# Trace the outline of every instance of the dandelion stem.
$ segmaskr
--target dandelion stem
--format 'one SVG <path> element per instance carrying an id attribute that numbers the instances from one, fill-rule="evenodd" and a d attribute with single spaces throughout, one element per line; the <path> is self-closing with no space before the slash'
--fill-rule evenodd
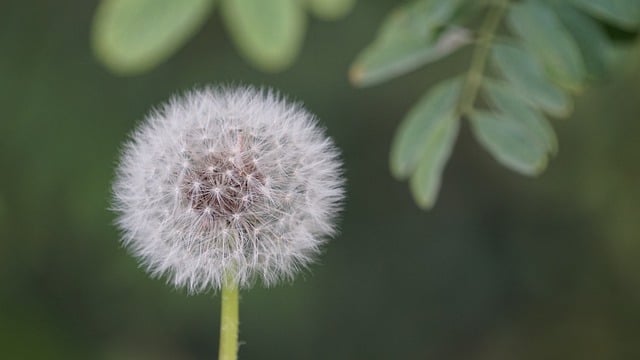
<path id="1" fill-rule="evenodd" d="M 219 347 L 219 360 L 237 360 L 238 344 L 239 312 L 239 293 L 237 285 L 231 282 L 227 282 L 222 286 L 221 303 L 220 340 Z"/>
<path id="2" fill-rule="evenodd" d="M 467 115 L 473 111 L 473 105 L 477 96 L 483 78 L 487 60 L 494 35 L 509 4 L 509 0 L 496 0 L 490 1 L 491 7 L 480 29 L 476 45 L 472 57 L 470 68 L 467 74 L 461 96 L 458 105 L 457 111 L 460 116 Z"/>

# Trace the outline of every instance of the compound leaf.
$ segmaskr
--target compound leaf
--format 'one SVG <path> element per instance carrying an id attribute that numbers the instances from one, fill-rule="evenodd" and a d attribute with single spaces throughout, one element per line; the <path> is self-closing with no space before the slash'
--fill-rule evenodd
<path id="1" fill-rule="evenodd" d="M 444 125 L 455 121 L 457 103 L 461 85 L 461 79 L 452 79 L 439 84 L 432 88 L 410 111 L 400 124 L 392 143 L 390 157 L 390 165 L 392 173 L 397 179 L 406 179 L 415 171 L 425 153 L 425 147 L 429 144 L 436 144 L 440 147 L 446 146 L 446 140 L 435 140 L 435 138 L 448 138 L 438 131 L 449 132 L 441 129 L 446 128 L 450 125 Z M 447 153 L 442 150 L 440 157 L 447 157 Z"/>
<path id="2" fill-rule="evenodd" d="M 640 1 L 636 0 L 571 0 L 571 3 L 577 7 L 587 12 L 593 16 L 627 29 L 632 30 L 640 25 Z"/>
<path id="3" fill-rule="evenodd" d="M 506 43 L 498 43 L 493 45 L 492 52 L 492 59 L 493 63 L 511 85 L 514 91 L 522 95 L 522 101 L 526 101 L 535 106 L 555 116 L 562 117 L 568 116 L 573 108 L 571 99 L 569 95 L 554 85 L 548 78 L 540 62 L 524 48 L 516 44 Z"/>
<path id="4" fill-rule="evenodd" d="M 508 168 L 521 174 L 531 176 L 539 174 L 545 169 L 547 162 L 547 149 L 531 136 L 530 129 L 524 124 L 505 114 L 488 112 L 479 110 L 472 113 L 470 119 L 474 136 L 483 147 L 500 163 Z"/>
<path id="5" fill-rule="evenodd" d="M 486 80 L 483 89 L 490 103 L 508 118 L 515 122 L 518 122 L 529 130 L 529 136 L 550 153 L 557 153 L 558 143 L 556 134 L 546 118 L 539 112 L 535 109 L 528 106 L 524 101 L 522 96 L 512 89 L 508 83 Z"/>
<path id="6" fill-rule="evenodd" d="M 582 89 L 585 76 L 584 64 L 576 41 L 561 23 L 553 9 L 540 1 L 531 0 L 513 4 L 510 8 L 507 18 L 510 28 L 521 37 L 530 50 L 544 65 L 546 71 L 552 80 L 564 88 L 576 92 Z"/>
<path id="7" fill-rule="evenodd" d="M 448 121 L 443 121 L 437 124 L 430 135 L 426 140 L 423 146 L 423 153 L 421 158 L 414 173 L 411 177 L 409 183 L 416 202 L 422 209 L 429 209 L 434 205 L 437 198 L 440 187 L 443 170 L 451 154 L 460 126 L 460 120 L 457 118 L 453 118 Z"/>
<path id="8" fill-rule="evenodd" d="M 444 57 L 471 41 L 468 31 L 460 27 L 444 27 L 454 16 L 461 4 L 462 0 L 418 0 L 397 9 L 387 18 L 381 27 L 374 41 L 359 54 L 350 70 L 350 78 L 352 83 L 359 86 L 368 86 L 376 84 L 408 72 L 428 63 Z"/>
<path id="9" fill-rule="evenodd" d="M 607 72 L 610 65 L 613 54 L 613 45 L 598 22 L 570 6 L 558 6 L 558 14 L 562 22 L 573 35 L 580 49 L 585 65 L 588 76 L 592 78 L 598 78 L 604 76 Z"/>

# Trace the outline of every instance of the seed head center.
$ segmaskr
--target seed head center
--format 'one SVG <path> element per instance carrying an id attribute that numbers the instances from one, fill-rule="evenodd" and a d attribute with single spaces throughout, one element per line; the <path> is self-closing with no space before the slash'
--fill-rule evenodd
<path id="1" fill-rule="evenodd" d="M 223 219 L 231 220 L 236 219 L 240 216 L 257 200 L 262 196 L 265 177 L 256 166 L 255 162 L 247 152 L 238 152 L 237 154 L 227 153 L 207 154 L 192 163 L 191 167 L 187 170 L 181 185 L 182 194 L 186 203 L 191 209 L 199 214 L 204 215 L 214 220 Z"/>

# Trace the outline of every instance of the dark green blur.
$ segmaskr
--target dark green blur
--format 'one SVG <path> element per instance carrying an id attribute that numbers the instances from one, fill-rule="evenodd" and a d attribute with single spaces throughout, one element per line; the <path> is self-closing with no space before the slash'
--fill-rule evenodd
<path id="1" fill-rule="evenodd" d="M 500 166 L 473 140 L 466 125 L 448 165 L 438 203 L 431 212 L 422 212 L 414 205 L 407 184 L 393 181 L 388 169 L 389 144 L 400 119 L 429 86 L 465 68 L 468 51 L 385 84 L 367 89 L 353 89 L 347 82 L 347 68 L 355 56 L 370 41 L 393 1 L 360 0 L 353 14 L 339 22 L 311 21 L 300 58 L 291 69 L 276 75 L 261 74 L 240 58 L 222 28 L 218 13 L 177 55 L 144 76 L 121 78 L 110 73 L 95 60 L 89 47 L 89 32 L 95 1 L 4 0 L 0 4 L 0 359 L 92 359 L 117 360 L 214 359 L 217 353 L 219 298 L 216 294 L 189 296 L 147 276 L 120 245 L 109 207 L 110 185 L 121 144 L 147 111 L 176 92 L 208 83 L 246 83 L 276 87 L 313 110 L 343 150 L 348 180 L 348 196 L 339 236 L 329 244 L 319 262 L 293 282 L 270 289 L 256 288 L 241 294 L 240 359 L 426 359 L 450 360 L 566 359 L 623 360 L 640 357 L 640 67 L 618 71 L 616 77 L 600 82 L 578 98 L 573 118 L 554 122 L 560 141 L 560 152 L 540 178 L 523 178 Z"/>

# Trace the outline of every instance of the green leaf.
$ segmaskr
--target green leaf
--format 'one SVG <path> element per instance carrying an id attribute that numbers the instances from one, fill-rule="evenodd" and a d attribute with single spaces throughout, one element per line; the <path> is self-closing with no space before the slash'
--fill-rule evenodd
<path id="1" fill-rule="evenodd" d="M 640 25 L 640 1 L 636 0 L 571 0 L 571 3 L 595 17 L 627 29 L 632 30 Z"/>
<path id="2" fill-rule="evenodd" d="M 442 121 L 436 124 L 429 135 L 425 140 L 423 153 L 415 172 L 410 179 L 410 186 L 416 202 L 422 209 L 429 209 L 434 205 L 437 198 L 440 187 L 443 170 L 451 154 L 460 126 L 460 120 L 457 118 L 452 118 L 447 121 Z"/>
<path id="3" fill-rule="evenodd" d="M 461 87 L 461 79 L 452 79 L 439 84 L 429 91 L 409 112 L 399 126 L 391 146 L 390 159 L 391 172 L 397 179 L 406 179 L 413 173 L 424 155 L 425 146 L 433 142 L 433 137 L 438 135 L 438 129 L 447 123 L 454 122 L 456 114 L 456 107 Z"/>
<path id="4" fill-rule="evenodd" d="M 500 163 L 512 170 L 525 175 L 531 176 L 536 175 L 542 172 L 546 166 L 547 162 L 547 153 L 546 148 L 540 145 L 540 143 L 531 137 L 529 128 L 521 122 L 515 120 L 504 114 L 491 113 L 484 111 L 477 111 L 471 114 L 470 119 L 474 136 L 485 149 Z"/>
<path id="5" fill-rule="evenodd" d="M 540 113 L 526 104 L 523 97 L 508 84 L 503 82 L 499 82 L 486 79 L 483 85 L 483 89 L 490 103 L 497 108 L 500 112 L 513 121 L 521 124 L 529 130 L 529 136 L 537 142 L 539 146 L 544 147 L 549 153 L 557 153 L 558 143 L 557 138 L 552 127 L 546 118 Z"/>
<path id="6" fill-rule="evenodd" d="M 231 36 L 239 50 L 245 57 L 261 70 L 273 72 L 280 71 L 289 66 L 297 56 L 301 47 L 306 25 L 306 18 L 303 7 L 299 0 L 227 0 L 222 3 L 222 14 Z"/>
<path id="7" fill-rule="evenodd" d="M 612 61 L 613 50 L 613 46 L 611 42 L 600 25 L 593 19 L 574 9 L 572 6 L 558 6 L 558 14 L 561 20 L 567 28 L 573 35 L 581 51 L 585 64 L 588 75 L 593 78 L 598 78 L 606 75 Z"/>
<path id="8" fill-rule="evenodd" d="M 550 82 L 544 71 L 542 65 L 524 48 L 515 44 L 507 43 L 495 43 L 492 49 L 492 59 L 493 63 L 500 71 L 512 86 L 514 91 L 522 95 L 522 99 L 530 104 L 543 110 L 554 116 L 563 117 L 568 116 L 571 112 L 573 108 L 571 98 L 563 91 Z"/>
<path id="9" fill-rule="evenodd" d="M 307 0 L 309 8 L 314 15 L 321 19 L 328 20 L 335 20 L 343 17 L 350 13 L 356 3 L 356 0 Z"/>
<path id="10" fill-rule="evenodd" d="M 93 23 L 92 44 L 96 55 L 109 69 L 118 74 L 125 75 L 133 75 L 148 71 L 175 53 L 203 24 L 213 7 L 213 0 L 185 0 L 181 1 L 165 0 L 102 0 L 97 9 Z"/>
<path id="11" fill-rule="evenodd" d="M 545 4 L 535 0 L 531 0 L 511 5 L 507 18 L 510 28 L 519 35 L 532 52 L 540 59 L 552 81 L 558 83 L 561 87 L 576 92 L 582 89 L 585 76 L 584 64 L 577 44 L 573 37 L 563 26 L 553 10 Z"/>
<path id="12" fill-rule="evenodd" d="M 351 68 L 349 74 L 351 82 L 358 86 L 369 86 L 382 82 L 413 70 L 425 64 L 439 59 L 453 52 L 462 46 L 470 42 L 470 36 L 467 30 L 457 27 L 445 27 L 454 16 L 461 4 L 461 0 L 440 1 L 436 0 L 421 0 L 410 3 L 395 10 L 385 21 L 381 27 L 374 41 L 359 54 Z"/>

